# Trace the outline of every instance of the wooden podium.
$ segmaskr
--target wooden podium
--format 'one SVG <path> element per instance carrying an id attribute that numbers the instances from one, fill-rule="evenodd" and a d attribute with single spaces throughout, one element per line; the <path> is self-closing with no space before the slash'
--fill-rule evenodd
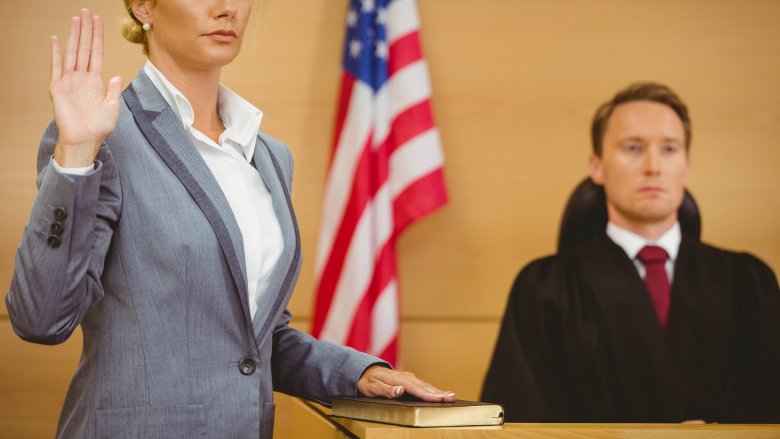
<path id="1" fill-rule="evenodd" d="M 349 438 L 372 439 L 466 439 L 498 438 L 607 439 L 685 439 L 689 438 L 720 439 L 780 439 L 780 425 L 654 424 L 531 424 L 507 423 L 502 426 L 478 427 L 414 428 L 330 417 L 330 410 L 318 404 L 308 402 L 282 394 L 275 394 L 277 404 L 274 437 L 282 439 L 338 439 Z"/>

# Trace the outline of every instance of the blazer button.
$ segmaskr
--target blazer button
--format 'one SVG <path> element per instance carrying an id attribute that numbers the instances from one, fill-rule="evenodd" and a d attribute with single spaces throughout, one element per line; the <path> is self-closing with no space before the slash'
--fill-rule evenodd
<path id="1" fill-rule="evenodd" d="M 256 368 L 256 363 L 254 359 L 250 357 L 243 357 L 239 362 L 239 369 L 242 374 L 247 376 L 251 375 L 255 372 Z"/>
<path id="2" fill-rule="evenodd" d="M 59 221 L 56 221 L 51 224 L 50 229 L 51 233 L 55 235 L 60 235 L 64 232 L 64 227 L 63 223 Z"/>
<path id="3" fill-rule="evenodd" d="M 58 207 L 54 209 L 54 215 L 55 219 L 59 221 L 63 221 L 67 218 L 68 214 L 66 209 L 62 207 Z"/>
<path id="4" fill-rule="evenodd" d="M 61 239 L 59 236 L 55 235 L 49 235 L 47 239 L 47 245 L 52 248 L 56 249 L 57 248 L 61 245 Z"/>

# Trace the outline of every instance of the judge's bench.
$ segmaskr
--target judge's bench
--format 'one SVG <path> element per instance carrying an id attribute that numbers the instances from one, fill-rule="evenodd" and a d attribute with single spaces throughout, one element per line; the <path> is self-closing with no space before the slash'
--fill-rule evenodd
<path id="1" fill-rule="evenodd" d="M 354 438 L 365 439 L 451 439 L 511 438 L 592 439 L 683 439 L 696 438 L 719 439 L 780 439 L 780 425 L 688 424 L 551 424 L 507 423 L 501 426 L 421 428 L 406 427 L 340 418 L 330 417 L 330 410 L 320 405 L 282 394 L 275 394 L 277 404 L 274 437 L 289 439 L 307 438 L 330 439 Z"/>

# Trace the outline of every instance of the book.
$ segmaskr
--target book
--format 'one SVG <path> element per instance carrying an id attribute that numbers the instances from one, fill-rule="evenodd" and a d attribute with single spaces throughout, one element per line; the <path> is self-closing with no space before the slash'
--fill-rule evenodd
<path id="1" fill-rule="evenodd" d="M 500 425 L 504 423 L 504 411 L 501 405 L 488 403 L 460 400 L 453 402 L 427 402 L 419 400 L 402 399 L 398 400 L 352 396 L 334 396 L 332 400 L 332 416 L 399 425 L 417 427 L 481 426 Z"/>

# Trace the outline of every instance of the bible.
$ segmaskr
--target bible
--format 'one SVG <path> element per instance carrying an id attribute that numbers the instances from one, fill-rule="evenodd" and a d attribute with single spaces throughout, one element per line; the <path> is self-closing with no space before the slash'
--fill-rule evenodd
<path id="1" fill-rule="evenodd" d="M 429 402 L 405 399 L 397 400 L 351 396 L 334 396 L 332 400 L 332 416 L 399 425 L 417 427 L 481 426 L 496 425 L 504 424 L 504 411 L 501 405 L 479 402 L 460 400 L 453 402 Z"/>

